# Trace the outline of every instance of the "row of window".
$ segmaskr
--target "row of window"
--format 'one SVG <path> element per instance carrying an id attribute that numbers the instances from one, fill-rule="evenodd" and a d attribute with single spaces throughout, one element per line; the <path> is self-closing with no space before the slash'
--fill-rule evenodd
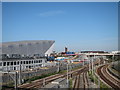
<path id="1" fill-rule="evenodd" d="M 42 63 L 42 60 L 36 60 L 32 61 L 33 60 L 29 61 L 20 61 L 8 62 L 2 62 L 4 63 L 0 62 L 0 66 L 7 66 L 14 65 L 27 64 L 40 63 Z"/>
<path id="2" fill-rule="evenodd" d="M 6 71 L 11 70 L 19 70 L 19 66 L 17 67 L 13 66 L 15 67 L 11 66 L 13 67 L 9 67 L 1 69 L 1 71 L 4 70 Z M 21 69 L 28 69 L 29 67 L 29 69 L 34 67 L 33 65 L 27 65 L 29 66 L 25 66 L 25 67 Z M 41 65 L 43 64 L 37 64 L 39 65 L 35 65 L 35 67 L 39 67 L 43 66 Z"/>
<path id="3" fill-rule="evenodd" d="M 23 44 L 13 45 L 15 44 L 11 45 L 9 45 L 6 47 L 12 48 L 16 46 L 22 47 L 28 45 L 29 46 L 37 44 L 37 45 L 40 44 L 45 44 L 46 42 L 41 43 L 35 42 L 37 43 L 31 43 Z M 51 43 L 51 41 L 48 42 Z"/>

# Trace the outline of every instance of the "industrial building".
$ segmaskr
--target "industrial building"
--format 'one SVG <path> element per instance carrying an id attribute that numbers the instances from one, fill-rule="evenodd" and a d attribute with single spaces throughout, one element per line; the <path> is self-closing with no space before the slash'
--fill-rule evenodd
<path id="1" fill-rule="evenodd" d="M 46 57 L 50 55 L 50 53 L 52 53 L 55 41 L 51 40 L 34 40 L 32 41 L 22 41 L 8 42 L 4 42 L 0 44 L 0 49 L 2 52 L 0 55 L 1 60 L 0 63 L 0 69 L 2 69 L 2 71 L 6 71 L 19 70 L 21 66 L 22 71 L 23 70 L 34 68 L 42 67 L 46 65 L 47 59 Z"/>

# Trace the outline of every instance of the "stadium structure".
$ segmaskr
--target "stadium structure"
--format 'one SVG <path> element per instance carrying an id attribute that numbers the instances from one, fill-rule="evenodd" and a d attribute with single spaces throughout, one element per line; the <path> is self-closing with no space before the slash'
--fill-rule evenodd
<path id="1" fill-rule="evenodd" d="M 55 41 L 53 40 L 35 40 L 31 41 L 22 41 L 8 42 L 4 42 L 0 44 L 0 49 L 2 52 L 0 55 L 1 60 L 0 62 L 0 66 L 3 72 L 4 71 L 10 71 L 19 70 L 21 66 L 22 71 L 23 70 L 34 68 L 42 67 L 46 65 L 47 60 L 47 56 L 49 56 L 51 52 L 52 53 Z"/>

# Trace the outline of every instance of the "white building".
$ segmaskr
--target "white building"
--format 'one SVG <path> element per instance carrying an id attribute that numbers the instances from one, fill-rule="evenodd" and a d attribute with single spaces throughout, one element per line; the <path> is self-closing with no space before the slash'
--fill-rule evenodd
<path id="1" fill-rule="evenodd" d="M 49 56 L 50 54 L 51 52 L 52 54 L 54 43 L 56 41 L 48 40 L 35 40 L 33 41 L 23 41 L 11 42 L 7 42 L 1 43 L 1 45 L 0 49 L 2 52 L 1 56 L 0 57 L 1 59 L 0 64 L 0 68 L 1 70 L 0 71 L 7 71 L 20 70 L 18 69 L 24 70 L 34 68 L 32 69 L 45 66 L 47 62 L 47 58 L 44 56 Z"/>

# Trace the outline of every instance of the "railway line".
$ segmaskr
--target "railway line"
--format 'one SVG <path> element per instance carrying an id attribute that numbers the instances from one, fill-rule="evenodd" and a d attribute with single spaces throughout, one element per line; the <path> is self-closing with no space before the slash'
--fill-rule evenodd
<path id="1" fill-rule="evenodd" d="M 75 82 L 73 87 L 74 89 L 77 88 L 77 89 L 81 88 L 86 89 L 84 88 L 89 88 L 89 84 L 87 75 L 87 71 L 83 72 L 82 72 L 78 74 L 75 78 Z"/>
<path id="2" fill-rule="evenodd" d="M 81 68 L 70 72 L 69 71 L 69 76 L 70 78 L 72 73 L 72 76 L 77 76 L 75 82 L 76 83 L 73 88 L 88 88 L 89 84 L 88 83 L 87 74 L 86 74 L 89 69 L 89 65 L 86 65 Z M 67 74 L 65 73 L 63 74 L 58 74 L 47 77 L 46 78 L 33 81 L 30 83 L 28 83 L 18 86 L 18 88 L 29 88 L 27 89 L 34 88 L 38 88 L 36 89 L 43 87 L 43 83 L 45 79 L 45 84 L 49 84 L 48 83 L 59 78 L 67 78 Z M 81 83 L 79 82 L 83 81 L 83 85 L 81 85 Z M 98 63 L 98 61 L 95 61 L 94 64 Z"/>
<path id="3" fill-rule="evenodd" d="M 37 81 L 35 81 L 30 84 L 20 86 L 20 88 L 41 88 L 43 85 L 44 80 L 45 80 L 45 84 L 49 84 L 48 83 L 59 78 L 65 77 L 67 75 L 54 75 L 54 76 L 43 78 L 45 79 L 41 79 Z"/>
<path id="4" fill-rule="evenodd" d="M 33 82 L 25 84 L 19 86 L 19 88 L 41 88 L 43 85 L 44 79 L 45 79 L 45 84 L 47 84 L 52 81 L 59 78 L 65 77 L 66 79 L 67 75 L 66 73 L 64 74 L 58 74 L 47 77 L 46 78 L 33 81 Z M 86 67 L 80 69 L 73 71 L 72 70 L 69 74 L 69 78 L 72 73 L 72 77 L 73 76 L 77 74 L 76 72 L 83 72 L 86 68 L 89 69 Z"/>
<path id="5" fill-rule="evenodd" d="M 84 87 L 85 88 L 89 88 L 89 84 L 87 74 L 87 72 L 84 72 L 83 75 Z"/>
<path id="6" fill-rule="evenodd" d="M 120 87 L 120 80 L 117 80 L 112 77 L 107 71 L 108 64 L 106 65 L 104 65 L 97 68 L 97 73 L 104 82 L 105 82 L 111 87 L 115 89 L 119 89 Z"/>

